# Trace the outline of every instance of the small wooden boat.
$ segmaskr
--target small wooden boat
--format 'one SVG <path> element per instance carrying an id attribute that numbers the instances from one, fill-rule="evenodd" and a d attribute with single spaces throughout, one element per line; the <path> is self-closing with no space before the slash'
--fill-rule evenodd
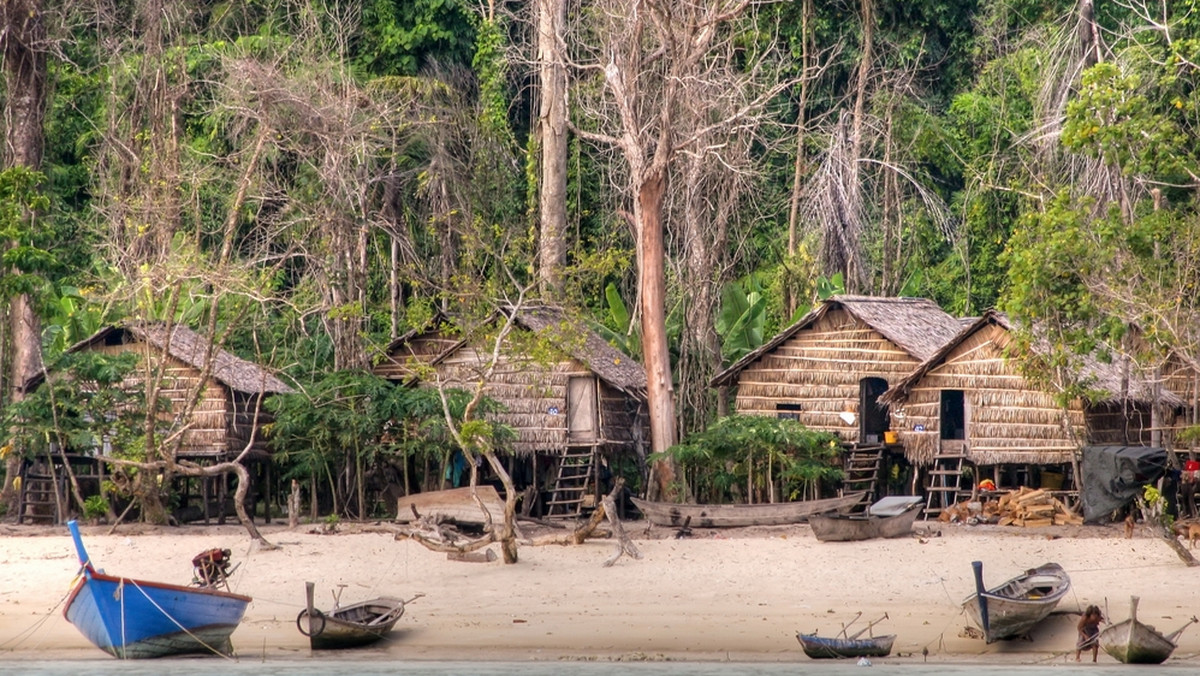
<path id="1" fill-rule="evenodd" d="M 481 485 L 474 488 L 466 487 L 412 494 L 398 498 L 396 522 L 401 523 L 408 523 L 416 520 L 416 514 L 427 517 L 440 517 L 461 524 L 483 525 L 486 521 L 484 513 L 480 506 L 480 502 L 485 506 L 493 519 L 497 522 L 503 519 L 505 504 L 494 487 L 487 485 Z"/>
<path id="2" fill-rule="evenodd" d="M 251 601 L 250 597 L 219 590 L 211 586 L 191 587 L 108 575 L 94 567 L 84 547 L 76 521 L 69 521 L 68 525 L 82 568 L 79 577 L 66 602 L 64 614 L 94 645 L 118 658 L 146 658 L 206 652 L 228 655 L 232 653 L 230 635 L 237 627 Z"/>
<path id="3" fill-rule="evenodd" d="M 663 526 L 713 528 L 797 524 L 815 514 L 844 511 L 861 502 L 865 496 L 865 492 L 856 492 L 839 497 L 799 502 L 718 505 L 712 504 L 684 504 L 649 501 L 632 497 L 633 503 L 651 523 Z"/>
<path id="4" fill-rule="evenodd" d="M 814 659 L 874 657 L 882 657 L 890 654 L 896 635 L 886 635 L 877 637 L 869 636 L 863 639 L 862 634 L 867 632 L 877 623 L 888 617 L 886 613 L 884 617 L 872 622 L 865 628 L 850 636 L 845 635 L 847 627 L 843 627 L 840 637 L 823 637 L 816 634 L 797 634 L 796 636 L 807 656 Z"/>
<path id="5" fill-rule="evenodd" d="M 836 513 L 809 516 L 808 521 L 816 538 L 821 541 L 856 541 L 877 538 L 893 538 L 911 535 L 913 524 L 922 510 L 924 499 L 918 496 L 888 496 L 874 503 L 863 514 Z"/>
<path id="6" fill-rule="evenodd" d="M 310 646 L 313 650 L 351 648 L 366 645 L 380 640 L 390 633 L 396 623 L 404 615 L 405 601 L 388 597 L 382 597 L 342 607 L 336 606 L 332 611 L 325 613 L 315 608 L 313 599 L 314 583 L 306 582 L 306 607 L 297 617 L 297 627 L 310 641 Z"/>
<path id="7" fill-rule="evenodd" d="M 1168 635 L 1163 635 L 1152 627 L 1137 620 L 1138 597 L 1134 595 L 1131 599 L 1130 617 L 1125 621 L 1109 626 L 1099 634 L 1100 647 L 1108 654 L 1124 664 L 1160 664 L 1170 657 L 1177 645 L 1178 638 L 1187 627 L 1198 621 L 1195 616 L 1176 631 Z"/>
<path id="8" fill-rule="evenodd" d="M 963 601 L 962 605 L 967 614 L 982 630 L 987 643 L 1022 636 L 1035 625 L 1049 615 L 1070 589 L 1070 579 L 1064 569 L 1056 563 L 1048 563 L 1025 572 L 990 590 L 985 590 L 982 577 L 982 562 L 976 561 L 972 563 L 974 569 L 976 592 Z"/>

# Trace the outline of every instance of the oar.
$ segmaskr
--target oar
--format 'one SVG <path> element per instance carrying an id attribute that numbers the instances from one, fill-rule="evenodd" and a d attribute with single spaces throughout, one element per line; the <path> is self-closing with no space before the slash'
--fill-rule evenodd
<path id="1" fill-rule="evenodd" d="M 868 623 L 867 627 L 853 635 L 849 637 L 849 640 L 855 640 L 865 632 L 869 630 L 876 624 L 884 620 L 889 618 L 888 614 L 885 612 L 884 616 L 874 621 Z"/>
<path id="2" fill-rule="evenodd" d="M 1194 615 L 1189 621 L 1177 630 L 1166 636 L 1167 640 L 1173 644 L 1177 643 L 1177 640 L 1184 630 L 1193 623 L 1200 622 Z"/>
<path id="3" fill-rule="evenodd" d="M 863 616 L 863 611 L 859 610 L 857 615 L 849 622 L 842 622 L 841 627 L 841 638 L 846 638 L 846 629 L 850 629 L 851 624 L 858 622 L 858 618 Z"/>

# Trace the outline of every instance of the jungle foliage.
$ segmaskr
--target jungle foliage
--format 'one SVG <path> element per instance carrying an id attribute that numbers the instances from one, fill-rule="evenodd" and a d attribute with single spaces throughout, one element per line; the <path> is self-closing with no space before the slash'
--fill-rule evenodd
<path id="1" fill-rule="evenodd" d="M 375 0 L 354 4 L 288 0 L 224 3 L 183 0 L 158 13 L 141 3 L 42 5 L 47 32 L 45 151 L 39 167 L 11 167 L 0 173 L 0 231 L 5 241 L 0 298 L 30 297 L 38 314 L 46 363 L 108 322 L 170 319 L 191 325 L 241 356 L 263 363 L 302 387 L 275 403 L 272 435 L 282 472 L 328 491 L 338 510 L 366 516 L 371 468 L 391 468 L 408 484 L 437 482 L 450 459 L 442 406 L 420 391 L 391 388 L 368 373 L 383 346 L 440 313 L 481 315 L 506 304 L 548 301 L 575 309 L 619 348 L 639 360 L 646 352 L 629 168 L 596 139 L 621 113 L 600 91 L 617 76 L 652 95 L 672 66 L 652 58 L 602 68 L 579 67 L 621 26 L 599 0 L 563 0 L 569 23 L 560 37 L 568 70 L 567 253 L 559 296 L 536 295 L 539 100 L 535 1 Z M 1194 0 L 1068 2 L 1064 0 L 797 2 L 763 3 L 720 24 L 726 82 L 737 82 L 742 108 L 718 109 L 729 88 L 683 98 L 669 114 L 689 130 L 663 180 L 667 335 L 680 430 L 714 423 L 719 404 L 707 385 L 712 374 L 763 343 L 831 289 L 853 293 L 922 295 L 963 316 L 995 306 L 1052 334 L 1051 368 L 1069 370 L 1081 355 L 1130 342 L 1128 327 L 1136 325 L 1148 360 L 1172 351 L 1200 361 L 1200 16 Z M 817 472 L 825 447 L 782 422 L 721 421 L 672 450 L 697 497 L 798 495 L 831 476 Z M 30 411 L 52 405 L 38 395 L 9 410 L 9 437 L 27 454 L 53 435 Z M 76 436 L 85 414 L 65 411 L 56 435 Z M 674 0 L 643 2 L 670 15 Z"/>

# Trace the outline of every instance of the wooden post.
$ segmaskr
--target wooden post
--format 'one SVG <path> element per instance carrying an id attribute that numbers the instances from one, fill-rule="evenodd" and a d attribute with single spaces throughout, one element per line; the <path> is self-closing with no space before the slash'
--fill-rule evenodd
<path id="1" fill-rule="evenodd" d="M 291 479 L 291 491 L 288 497 L 288 529 L 294 529 L 298 526 L 298 522 L 300 505 L 300 497 L 299 484 L 296 479 Z"/>

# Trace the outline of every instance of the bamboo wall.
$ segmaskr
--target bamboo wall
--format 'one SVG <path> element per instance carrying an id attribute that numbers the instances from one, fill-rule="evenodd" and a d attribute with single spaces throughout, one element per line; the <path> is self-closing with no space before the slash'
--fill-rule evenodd
<path id="1" fill-rule="evenodd" d="M 502 403 L 506 410 L 493 416 L 496 421 L 511 426 L 517 435 L 512 449 L 519 454 L 538 452 L 559 452 L 567 446 L 567 385 L 571 377 L 596 377 L 587 366 L 569 357 L 550 364 L 515 356 L 504 350 L 485 388 L 486 395 Z M 633 446 L 641 436 L 635 428 L 637 401 L 600 381 L 599 445 Z M 478 382 L 490 353 L 482 354 L 471 346 L 462 346 L 435 366 L 440 378 L 450 386 L 471 389 Z M 387 360 L 376 369 L 376 374 L 393 379 L 401 379 L 415 374 L 414 369 L 395 363 L 410 353 L 428 359 L 455 343 L 434 335 L 415 337 L 398 350 L 396 358 Z"/>
<path id="2" fill-rule="evenodd" d="M 968 337 L 913 387 L 906 401 L 892 413 L 909 460 L 920 465 L 929 465 L 941 446 L 939 423 L 942 390 L 963 390 L 966 413 L 966 445 L 968 458 L 979 466 L 1008 463 L 1027 464 L 1057 464 L 1070 462 L 1072 453 L 1083 444 L 1084 418 L 1082 407 L 1077 405 L 1065 412 L 1050 394 L 1032 388 L 1002 354 L 1010 336 L 1002 327 L 990 323 Z"/>
<path id="3" fill-rule="evenodd" d="M 779 404 L 799 405 L 800 409 L 787 411 L 809 428 L 837 433 L 847 443 L 858 443 L 859 429 L 858 417 L 860 381 L 868 377 L 881 378 L 893 385 L 916 368 L 918 361 L 882 335 L 840 307 L 827 313 L 770 352 L 745 368 L 738 376 L 738 390 L 735 404 L 737 413 L 777 417 Z M 846 423 L 840 416 L 847 411 L 855 414 L 854 423 Z"/>
<path id="4" fill-rule="evenodd" d="M 231 447 L 227 425 L 228 417 L 234 414 L 230 407 L 229 395 L 226 388 L 210 377 L 205 385 L 189 421 L 174 422 L 175 418 L 192 395 L 199 382 L 201 371 L 176 358 L 167 356 L 158 396 L 170 403 L 169 411 L 161 414 L 161 418 L 170 424 L 187 424 L 178 453 L 179 457 L 198 456 L 221 456 L 232 450 L 240 451 L 242 446 Z M 119 345 L 95 345 L 92 349 L 111 355 L 134 351 L 144 356 L 146 345 L 139 343 Z M 157 371 L 158 352 L 148 368 L 143 362 L 130 382 L 142 387 L 146 377 L 154 377 Z"/>

